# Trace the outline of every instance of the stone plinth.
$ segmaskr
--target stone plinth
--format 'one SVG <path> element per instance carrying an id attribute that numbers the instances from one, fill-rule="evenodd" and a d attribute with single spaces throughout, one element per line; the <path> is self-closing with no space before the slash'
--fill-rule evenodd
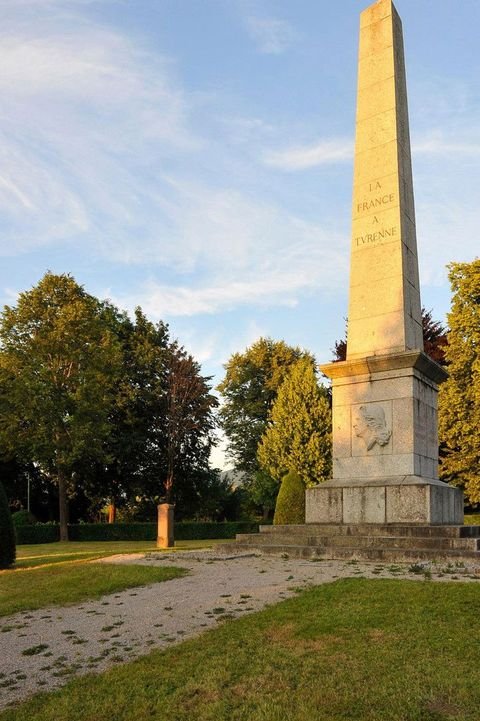
<path id="1" fill-rule="evenodd" d="M 437 384 L 446 377 L 445 371 L 421 351 L 409 351 L 393 355 L 377 356 L 321 366 L 321 370 L 332 379 L 333 413 L 333 477 L 339 484 L 363 477 L 372 480 L 388 477 L 418 476 L 427 479 L 438 480 Z"/>
<path id="2" fill-rule="evenodd" d="M 421 351 L 406 351 L 401 353 L 363 358 L 322 366 L 323 372 L 332 378 L 333 418 L 333 479 L 306 492 L 306 523 L 385 524 L 398 523 L 456 525 L 463 523 L 463 493 L 438 480 L 437 384 L 446 378 L 446 372 Z"/>
<path id="3" fill-rule="evenodd" d="M 406 476 L 402 478 L 380 479 L 374 486 L 369 478 L 361 485 L 361 479 L 356 480 L 357 485 L 339 486 L 331 482 L 308 490 L 306 496 L 306 523 L 347 524 L 427 524 L 443 526 L 463 524 L 463 494 L 461 490 L 450 486 L 440 481 L 428 480 L 415 476 Z"/>
<path id="4" fill-rule="evenodd" d="M 158 548 L 169 548 L 174 546 L 174 507 L 172 504 L 164 503 L 157 506 L 158 513 L 157 547 Z"/>

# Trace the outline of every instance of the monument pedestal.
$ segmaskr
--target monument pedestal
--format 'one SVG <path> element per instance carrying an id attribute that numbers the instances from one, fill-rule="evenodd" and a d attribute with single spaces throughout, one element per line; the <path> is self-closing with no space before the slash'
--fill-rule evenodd
<path id="1" fill-rule="evenodd" d="M 445 370 L 421 351 L 406 351 L 400 353 L 374 356 L 324 365 L 321 370 L 333 380 L 333 480 L 306 491 L 306 523 L 358 524 L 406 524 L 459 525 L 463 523 L 463 494 L 461 490 L 449 486 L 438 479 L 437 384 L 446 378 Z"/>
<path id="2" fill-rule="evenodd" d="M 426 480 L 416 476 L 406 476 L 402 478 L 379 479 L 374 484 L 369 480 L 356 479 L 356 484 L 339 486 L 334 482 L 329 482 L 308 490 L 306 494 L 306 523 L 345 524 L 383 524 L 452 525 L 463 525 L 463 494 L 461 490 L 450 486 L 440 481 Z"/>

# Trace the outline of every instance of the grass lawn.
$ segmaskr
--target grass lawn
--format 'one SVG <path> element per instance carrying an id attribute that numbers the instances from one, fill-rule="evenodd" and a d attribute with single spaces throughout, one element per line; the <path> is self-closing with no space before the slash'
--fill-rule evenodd
<path id="1" fill-rule="evenodd" d="M 475 513 L 477 514 L 465 514 L 464 519 L 464 524 L 467 525 L 480 525 L 480 513 Z"/>
<path id="2" fill-rule="evenodd" d="M 121 553 L 139 553 L 158 550 L 154 541 L 120 541 L 98 542 L 77 542 L 71 541 L 44 544 L 22 545 L 17 547 L 17 561 L 14 569 L 25 568 L 48 564 L 62 563 L 66 561 L 91 560 Z M 175 548 L 164 551 L 169 553 L 171 552 L 201 548 L 208 548 L 218 543 L 227 542 L 223 539 L 210 539 L 208 540 L 176 541 Z"/>
<path id="3" fill-rule="evenodd" d="M 58 692 L 38 695 L 15 709 L 0 713 L 0 721 L 145 721 L 153 719 L 175 721 L 387 721 L 478 721 L 480 705 L 478 618 L 480 607 L 480 585 L 386 580 L 347 579 L 308 590 L 297 597 L 271 607 L 258 614 L 227 622 L 202 636 L 97 675 L 90 675 L 74 680 Z"/>
<path id="4" fill-rule="evenodd" d="M 53 605 L 62 605 L 79 602 L 133 587 L 167 580 L 183 575 L 186 571 L 170 567 L 159 568 L 142 566 L 116 566 L 108 564 L 91 564 L 92 560 L 111 555 L 155 550 L 155 542 L 69 542 L 23 546 L 17 548 L 17 564 L 13 570 L 0 571 L 0 617 L 20 611 L 32 610 Z M 174 549 L 179 550 L 209 547 L 220 540 L 179 542 Z M 175 553 L 171 553 L 173 562 Z"/>

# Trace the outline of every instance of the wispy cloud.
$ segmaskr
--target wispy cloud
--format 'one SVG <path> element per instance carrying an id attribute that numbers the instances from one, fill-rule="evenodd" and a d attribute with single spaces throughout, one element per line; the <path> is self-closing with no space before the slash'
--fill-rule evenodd
<path id="1" fill-rule="evenodd" d="M 0 91 L 4 107 L 0 121 L 0 206 L 6 226 L 3 233 L 5 252 L 10 253 L 88 233 L 94 243 L 111 233 L 119 242 L 137 229 L 140 210 L 152 184 L 151 173 L 172 154 L 194 152 L 200 143 L 189 128 L 187 99 L 172 79 L 171 63 L 160 55 L 149 56 L 120 34 L 90 23 L 80 16 L 74 19 L 51 9 L 28 27 L 21 13 L 5 24 L 0 39 Z"/>
<path id="2" fill-rule="evenodd" d="M 152 280 L 136 290 L 133 296 L 121 296 L 113 299 L 122 307 L 132 308 L 139 303 L 152 318 L 211 314 L 246 306 L 264 307 L 296 305 L 301 294 L 321 290 L 327 292 L 337 289 L 340 277 L 346 282 L 348 259 L 348 240 L 331 234 L 327 238 L 324 230 L 284 217 L 283 222 L 290 225 L 291 233 L 283 227 L 284 238 L 282 238 L 282 219 L 280 216 L 270 231 L 272 236 L 264 239 L 266 246 L 271 249 L 257 251 L 246 269 L 239 272 L 235 263 L 231 266 L 223 265 L 223 272 L 209 277 L 206 283 L 172 286 Z M 275 246 L 273 235 L 277 241 Z"/>
<path id="3" fill-rule="evenodd" d="M 259 17 L 251 15 L 246 18 L 246 26 L 249 33 L 256 44 L 258 51 L 264 54 L 269 54 L 278 55 L 283 53 L 293 44 L 298 40 L 299 36 L 298 32 L 287 22 L 283 20 L 270 17 Z"/>
<path id="4" fill-rule="evenodd" d="M 444 156 L 473 157 L 480 155 L 480 139 L 468 141 L 468 140 L 459 141 L 455 139 L 446 138 L 444 134 L 439 132 L 434 132 L 412 143 L 412 153 L 417 154 Z"/>
<path id="5" fill-rule="evenodd" d="M 289 171 L 303 170 L 319 166 L 349 161 L 353 158 L 353 141 L 349 139 L 330 139 L 316 142 L 312 144 L 300 146 L 292 146 L 284 149 L 267 151 L 263 153 L 263 161 L 266 165 Z"/>

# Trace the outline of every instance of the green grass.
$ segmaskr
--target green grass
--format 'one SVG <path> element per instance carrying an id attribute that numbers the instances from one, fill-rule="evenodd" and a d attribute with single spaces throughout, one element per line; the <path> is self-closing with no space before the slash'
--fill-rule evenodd
<path id="1" fill-rule="evenodd" d="M 467 525 L 480 525 L 480 513 L 475 513 L 477 514 L 466 514 L 464 518 L 464 524 Z"/>
<path id="2" fill-rule="evenodd" d="M 129 541 L 125 542 L 64 542 L 18 546 L 17 551 L 17 561 L 15 569 L 0 571 L 0 617 L 20 611 L 33 610 L 53 605 L 62 605 L 74 603 L 133 587 L 159 582 L 183 575 L 185 571 L 174 568 L 159 568 L 129 565 L 125 566 L 105 564 L 90 564 L 96 559 L 121 553 L 133 553 L 157 550 L 154 542 Z M 208 548 L 223 541 L 216 539 L 201 541 L 179 541 L 174 548 L 167 551 L 174 560 L 175 551 Z"/>
<path id="3" fill-rule="evenodd" d="M 44 544 L 22 545 L 17 547 L 17 560 L 15 568 L 30 568 L 41 565 L 60 563 L 67 561 L 90 560 L 123 553 L 140 553 L 152 551 L 158 551 L 155 542 L 141 541 L 112 541 L 108 542 L 60 542 Z M 210 539 L 206 540 L 177 541 L 174 548 L 164 551 L 168 553 L 185 550 L 193 550 L 199 548 L 210 548 L 216 544 L 226 542 L 224 539 Z"/>
<path id="4" fill-rule="evenodd" d="M 70 681 L 62 691 L 39 695 L 15 709 L 0 714 L 0 721 L 129 721 L 192 721 L 412 721 L 478 721 L 480 704 L 480 685 L 478 681 L 480 646 L 476 638 L 480 600 L 480 585 L 426 583 L 392 580 L 345 579 L 309 590 L 296 597 L 241 620 L 229 621 L 200 637 L 113 669 L 98 676 L 91 675 Z"/>

